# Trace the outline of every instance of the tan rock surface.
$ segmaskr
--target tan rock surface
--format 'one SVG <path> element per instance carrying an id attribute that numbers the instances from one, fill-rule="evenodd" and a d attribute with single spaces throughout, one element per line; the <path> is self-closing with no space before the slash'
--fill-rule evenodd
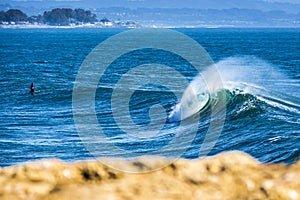
<path id="1" fill-rule="evenodd" d="M 104 199 L 113 200 L 142 199 L 146 200 L 159 199 L 167 200 L 176 199 L 230 200 L 237 199 L 245 199 L 249 200 L 266 199 L 274 200 L 279 199 L 286 199 L 295 200 L 300 199 L 300 162 L 290 166 L 282 165 L 269 165 L 261 164 L 246 154 L 239 152 L 231 152 L 200 160 L 187 160 L 181 159 L 166 167 L 151 172 L 131 173 L 122 172 L 108 167 L 100 162 L 94 161 L 67 164 L 57 160 L 45 160 L 33 163 L 5 168 L 0 169 L 0 200 L 34 200 L 38 199 L 45 200 L 86 200 L 97 200 Z M 156 169 L 162 161 L 162 158 L 149 158 L 131 162 L 119 161 L 113 161 L 118 165 L 125 169 L 143 170 Z"/>

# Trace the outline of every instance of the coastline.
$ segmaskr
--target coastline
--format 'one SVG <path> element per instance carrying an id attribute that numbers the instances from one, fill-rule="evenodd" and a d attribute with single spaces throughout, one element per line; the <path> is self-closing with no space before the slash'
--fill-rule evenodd
<path id="1" fill-rule="evenodd" d="M 81 28 L 135 28 L 133 27 L 116 27 L 102 26 L 91 24 L 78 25 L 62 26 L 45 25 L 37 25 L 31 24 L 33 25 L 0 25 L 0 29 L 64 29 Z"/>
<path id="2" fill-rule="evenodd" d="M 92 24 L 75 25 L 63 26 L 57 26 L 42 24 L 44 25 L 39 25 L 29 24 L 23 25 L 19 24 L 21 25 L 0 25 L 0 29 L 66 29 L 87 28 L 97 28 L 101 29 L 112 28 L 127 28 L 131 29 L 138 28 L 157 28 L 178 29 L 182 28 L 189 29 L 202 29 L 200 28 L 207 29 L 237 29 L 300 29 L 300 26 L 255 26 L 251 27 L 247 26 L 237 26 L 227 25 L 229 26 L 223 25 L 217 25 L 211 26 L 213 25 L 201 26 L 158 26 L 154 25 L 150 26 L 141 26 L 137 27 L 125 26 L 104 26 Z"/>
<path id="3" fill-rule="evenodd" d="M 58 199 L 62 200 L 71 199 L 88 199 L 92 200 L 101 199 L 150 199 L 204 199 L 208 200 L 227 199 L 288 199 L 295 200 L 300 198 L 300 161 L 290 166 L 279 164 L 268 165 L 260 163 L 245 153 L 239 152 L 230 152 L 220 154 L 216 156 L 203 159 L 191 160 L 180 159 L 164 168 L 154 169 L 166 158 L 146 158 L 129 162 L 110 159 L 113 162 L 124 169 L 134 169 L 141 173 L 127 173 L 113 169 L 105 165 L 98 161 L 85 161 L 68 164 L 58 160 L 44 160 L 10 167 L 0 168 L 0 198 L 4 200 L 8 199 L 13 200 L 18 199 L 36 199 L 51 200 Z M 144 173 L 150 169 L 156 170 Z"/>

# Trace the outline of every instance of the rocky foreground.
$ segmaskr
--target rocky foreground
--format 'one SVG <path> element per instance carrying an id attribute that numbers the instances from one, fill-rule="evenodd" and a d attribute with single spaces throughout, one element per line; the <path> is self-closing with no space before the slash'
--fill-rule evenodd
<path id="1" fill-rule="evenodd" d="M 246 154 L 238 152 L 231 152 L 200 160 L 178 160 L 166 167 L 155 170 L 151 172 L 145 172 L 158 167 L 163 162 L 162 158 L 149 158 L 128 162 L 116 160 L 112 162 L 120 168 L 129 171 L 139 171 L 142 173 L 127 173 L 112 169 L 101 163 L 96 161 L 82 162 L 71 164 L 67 164 L 57 160 L 45 160 L 34 163 L 0 169 L 0 200 L 30 199 L 53 200 L 73 200 L 80 199 L 94 200 L 107 199 L 111 200 L 128 199 L 161 199 L 165 200 L 172 199 L 185 199 L 222 200 L 245 199 L 249 200 L 253 199 L 289 199 L 293 200 L 300 199 L 300 161 L 292 166 L 280 165 L 269 165 L 261 164 Z"/>

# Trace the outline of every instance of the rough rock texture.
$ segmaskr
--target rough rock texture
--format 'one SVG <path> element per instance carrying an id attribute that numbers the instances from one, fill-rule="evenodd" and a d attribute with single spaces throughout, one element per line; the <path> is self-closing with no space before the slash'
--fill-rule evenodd
<path id="1" fill-rule="evenodd" d="M 246 154 L 238 152 L 232 152 L 200 160 L 179 160 L 163 168 L 147 173 L 143 172 L 139 173 L 126 173 L 112 169 L 101 163 L 96 161 L 82 162 L 71 164 L 67 164 L 57 160 L 46 160 L 28 164 L 6 168 L 0 168 L 0 199 L 5 200 L 24 199 L 28 200 L 32 199 L 53 200 L 85 199 L 94 200 L 107 199 L 111 200 L 130 199 L 161 199 L 165 200 L 172 199 L 187 199 L 222 200 L 245 199 L 249 200 L 260 199 L 289 199 L 293 200 L 300 199 L 300 162 L 290 166 L 282 165 L 269 165 L 261 164 Z M 162 158 L 148 158 L 131 162 L 113 161 L 122 167 L 136 170 L 147 171 L 158 166 Z"/>

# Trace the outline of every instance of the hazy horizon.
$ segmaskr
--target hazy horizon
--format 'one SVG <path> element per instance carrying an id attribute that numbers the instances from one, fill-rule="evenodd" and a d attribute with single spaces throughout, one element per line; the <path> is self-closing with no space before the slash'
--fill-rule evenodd
<path id="1" fill-rule="evenodd" d="M 186 1 L 178 0 L 100 0 L 102 1 L 96 0 L 2 0 L 0 4 L 8 4 L 12 6 L 29 6 L 38 8 L 47 7 L 62 6 L 60 5 L 70 6 L 95 7 L 93 8 L 110 7 L 121 7 L 136 8 L 140 7 L 145 8 L 205 8 L 219 9 L 226 8 L 256 8 L 260 7 L 264 9 L 273 10 L 285 10 L 291 4 L 300 5 L 300 0 L 242 0 L 244 1 L 236 0 L 229 0 L 225 1 L 219 0 L 184 0 Z M 282 7 L 278 7 L 279 4 Z"/>

